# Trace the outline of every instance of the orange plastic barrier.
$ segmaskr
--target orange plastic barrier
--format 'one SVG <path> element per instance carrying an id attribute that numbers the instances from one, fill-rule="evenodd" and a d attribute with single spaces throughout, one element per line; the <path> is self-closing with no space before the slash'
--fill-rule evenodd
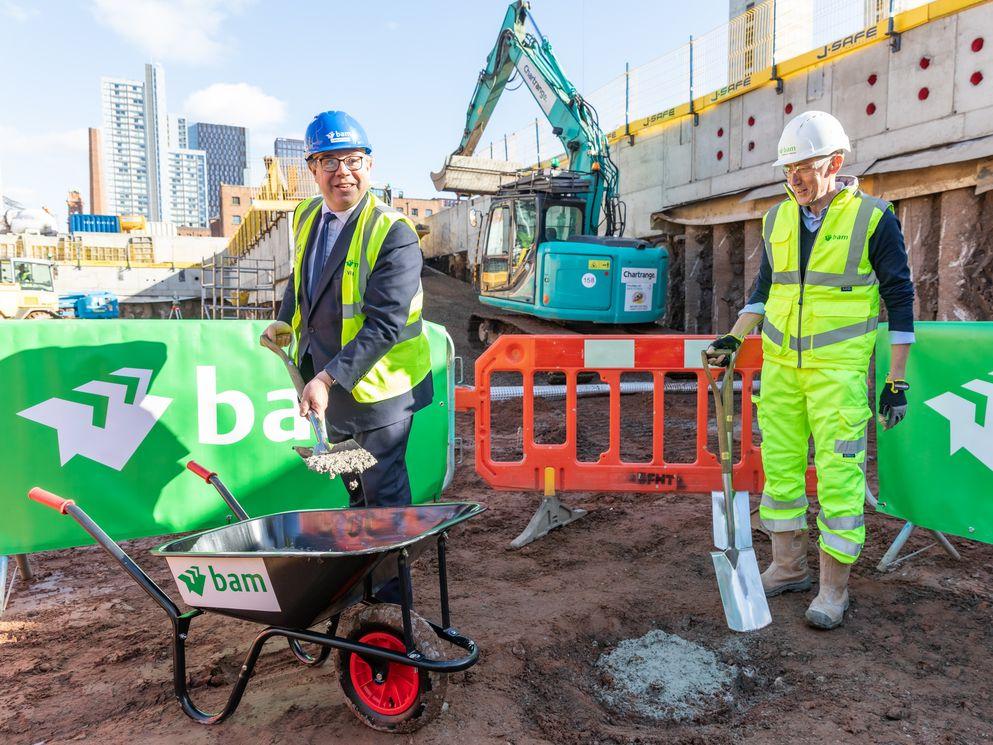
<path id="1" fill-rule="evenodd" d="M 475 361 L 475 385 L 456 387 L 456 410 L 475 414 L 475 469 L 490 486 L 499 489 L 542 490 L 551 486 L 557 491 L 704 492 L 721 489 L 721 473 L 718 457 L 708 449 L 708 417 L 713 406 L 701 364 L 700 353 L 712 340 L 712 336 L 647 335 L 641 336 L 591 336 L 569 335 L 529 336 L 503 335 Z M 743 383 L 736 414 L 741 424 L 741 438 L 734 451 L 733 481 L 735 489 L 759 492 L 764 481 L 759 448 L 752 439 L 752 383 L 761 366 L 761 345 L 758 337 L 747 337 L 735 368 Z M 696 458 L 692 463 L 664 461 L 665 375 L 683 372 L 696 377 Z M 651 461 L 629 462 L 621 459 L 621 376 L 626 373 L 650 373 L 655 385 L 651 410 L 643 413 L 651 422 Z M 609 387 L 609 446 L 596 462 L 580 461 L 577 456 L 577 376 L 582 372 L 596 372 Z M 520 373 L 523 379 L 522 458 L 518 460 L 495 460 L 492 456 L 493 432 L 491 392 L 493 375 L 502 372 Z M 534 373 L 563 372 L 565 379 L 565 440 L 557 445 L 534 442 Z M 812 468 L 808 472 L 808 491 L 815 484 Z"/>

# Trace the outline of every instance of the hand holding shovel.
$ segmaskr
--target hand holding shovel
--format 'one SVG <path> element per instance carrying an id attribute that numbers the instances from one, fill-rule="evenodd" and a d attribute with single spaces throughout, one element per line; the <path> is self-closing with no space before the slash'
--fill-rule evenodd
<path id="1" fill-rule="evenodd" d="M 718 438 L 723 486 L 723 491 L 712 491 L 714 544 L 720 550 L 711 552 L 728 627 L 736 631 L 755 631 L 771 623 L 771 617 L 751 539 L 748 492 L 734 492 L 732 482 L 734 366 L 738 351 L 732 352 L 719 387 L 714 377 L 706 352 L 701 351 L 703 366 L 713 396 L 718 428 Z"/>
<path id="2" fill-rule="evenodd" d="M 376 463 L 375 458 L 352 438 L 339 443 L 330 444 L 327 439 L 327 434 L 324 419 L 311 410 L 307 416 L 315 435 L 316 445 L 312 448 L 295 446 L 294 450 L 305 460 L 309 470 L 327 474 L 332 478 L 344 473 L 361 473 Z M 260 337 L 260 344 L 274 353 L 283 361 L 297 394 L 298 400 L 302 397 L 305 384 L 299 370 L 279 345 L 264 334 Z"/>

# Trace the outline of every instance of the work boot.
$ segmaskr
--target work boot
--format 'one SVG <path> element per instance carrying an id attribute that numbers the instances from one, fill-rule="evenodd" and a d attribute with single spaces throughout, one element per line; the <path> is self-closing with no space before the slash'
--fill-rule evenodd
<path id="1" fill-rule="evenodd" d="M 790 591 L 805 591 L 810 589 L 812 584 L 807 567 L 807 553 L 808 535 L 805 529 L 796 531 L 772 532 L 771 536 L 773 561 L 767 570 L 761 574 L 762 585 L 767 597 L 772 597 Z"/>
<path id="2" fill-rule="evenodd" d="M 819 591 L 807 610 L 805 616 L 809 626 L 826 630 L 836 628 L 842 624 L 845 611 L 849 606 L 849 597 L 847 586 L 852 564 L 842 563 L 821 549 L 819 553 L 820 559 L 820 584 Z"/>

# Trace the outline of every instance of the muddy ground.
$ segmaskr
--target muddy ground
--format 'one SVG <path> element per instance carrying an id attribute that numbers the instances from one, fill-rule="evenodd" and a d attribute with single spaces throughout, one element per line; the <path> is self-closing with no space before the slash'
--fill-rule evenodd
<path id="1" fill-rule="evenodd" d="M 585 518 L 518 551 L 507 549 L 539 502 L 539 494 L 490 491 L 472 470 L 472 421 L 460 415 L 457 425 L 468 449 L 446 498 L 483 500 L 490 510 L 454 532 L 449 559 L 454 619 L 484 650 L 478 666 L 450 677 L 446 708 L 438 719 L 413 736 L 382 735 L 364 728 L 347 709 L 332 664 L 312 671 L 297 664 L 281 642 L 268 645 L 240 708 L 228 722 L 209 729 L 186 719 L 172 695 L 169 626 L 162 612 L 95 547 L 45 553 L 34 557 L 35 581 L 19 585 L 0 624 L 0 742 L 301 743 L 665 743 L 981 743 L 993 739 L 993 705 L 990 675 L 993 548 L 953 538 L 965 561 L 956 563 L 935 547 L 884 575 L 874 569 L 901 524 L 891 517 L 867 514 L 868 544 L 851 580 L 853 603 L 843 630 L 825 633 L 807 628 L 802 615 L 811 594 L 793 594 L 770 601 L 774 624 L 754 634 L 738 635 L 726 629 L 711 564 L 709 498 L 700 495 L 570 494 L 562 499 L 590 512 Z M 597 661 L 652 632 L 649 641 L 676 636 L 710 652 L 721 668 L 735 670 L 724 692 L 682 719 L 653 719 L 603 693 L 624 670 Z M 259 626 L 211 615 L 195 620 L 189 648 L 194 698 L 206 709 L 219 707 Z M 428 318 L 448 324 L 460 353 L 478 354 L 464 338 L 467 291 L 430 274 L 424 278 Z M 414 568 L 418 607 L 434 615 L 435 562 L 425 557 Z M 159 540 L 130 542 L 126 549 L 176 598 L 165 564 L 146 553 Z M 496 414 L 505 442 L 513 449 L 517 427 L 512 404 Z M 591 403 L 586 452 L 595 452 L 599 438 L 595 403 Z M 540 414 L 539 431 L 554 432 L 559 424 L 551 411 Z M 692 402 L 676 403 L 673 417 L 692 422 Z M 644 412 L 648 401 L 626 396 L 624 412 Z M 769 560 L 768 540 L 755 534 L 760 563 Z M 911 551 L 931 543 L 926 533 L 918 531 L 907 546 Z M 633 656 L 631 676 L 641 675 L 642 656 Z"/>

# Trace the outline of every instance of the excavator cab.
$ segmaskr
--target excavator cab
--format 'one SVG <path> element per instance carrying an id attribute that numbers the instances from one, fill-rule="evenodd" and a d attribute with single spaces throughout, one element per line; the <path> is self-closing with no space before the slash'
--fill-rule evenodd
<path id="1" fill-rule="evenodd" d="M 640 240 L 587 234 L 587 200 L 576 190 L 582 185 L 571 176 L 539 180 L 529 177 L 502 189 L 491 201 L 490 210 L 480 234 L 480 249 L 477 279 L 481 303 L 557 321 L 589 321 L 612 324 L 651 323 L 664 315 L 668 252 Z"/>

